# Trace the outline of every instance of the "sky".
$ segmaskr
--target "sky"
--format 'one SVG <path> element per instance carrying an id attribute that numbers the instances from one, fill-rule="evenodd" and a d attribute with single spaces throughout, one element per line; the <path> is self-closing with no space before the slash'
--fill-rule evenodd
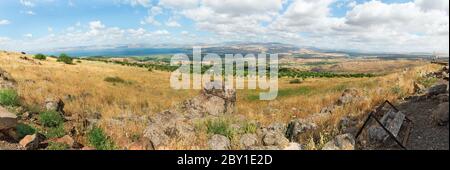
<path id="1" fill-rule="evenodd" d="M 0 50 L 26 51 L 31 50 L 35 51 L 70 47 L 87 46 L 123 45 L 146 44 L 150 45 L 167 44 L 184 44 L 188 45 L 221 43 L 234 41 L 245 42 L 276 42 L 327 49 L 364 51 L 369 52 L 432 52 L 449 53 L 449 0 L 443 0 L 0 0 Z"/>

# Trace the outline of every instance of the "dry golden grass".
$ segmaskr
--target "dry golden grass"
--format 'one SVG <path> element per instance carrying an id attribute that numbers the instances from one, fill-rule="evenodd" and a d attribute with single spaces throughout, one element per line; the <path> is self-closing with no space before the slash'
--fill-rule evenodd
<path id="1" fill-rule="evenodd" d="M 196 95 L 199 91 L 189 90 L 174 90 L 170 88 L 169 81 L 170 73 L 156 71 L 150 72 L 145 69 L 90 61 L 83 61 L 74 65 L 59 63 L 52 59 L 45 61 L 29 61 L 20 59 L 21 54 L 0 52 L 0 67 L 11 73 L 18 83 L 18 92 L 25 104 L 29 106 L 42 106 L 46 98 L 50 97 L 63 98 L 67 95 L 75 96 L 74 101 L 66 101 L 65 109 L 69 114 L 80 115 L 90 114 L 97 112 L 101 114 L 103 120 L 124 115 L 150 116 L 155 113 L 165 110 L 183 101 Z M 368 99 L 357 102 L 350 106 L 344 107 L 336 111 L 333 116 L 324 120 L 317 120 L 325 131 L 330 131 L 343 115 L 359 115 L 366 113 L 386 99 L 395 102 L 403 96 L 412 92 L 413 83 L 421 72 L 429 72 L 438 68 L 434 65 L 423 65 L 383 76 L 371 78 L 350 78 L 308 79 L 300 84 L 289 84 L 290 79 L 284 78 L 279 81 L 280 92 L 278 98 L 273 101 L 263 101 L 255 100 L 254 96 L 258 94 L 256 90 L 239 90 L 237 102 L 238 114 L 246 117 L 250 120 L 255 120 L 267 124 L 274 122 L 287 122 L 293 118 L 305 118 L 320 111 L 320 109 L 335 102 L 346 88 L 358 88 Z M 141 135 L 146 125 L 142 123 L 125 121 L 119 126 L 105 122 L 100 123 L 107 133 L 111 136 L 118 145 L 124 148 L 130 143 L 134 135 Z M 183 143 L 183 141 L 174 141 L 168 149 L 204 149 L 206 145 L 207 134 L 198 134 L 198 143 Z M 381 67 L 387 70 L 391 66 L 391 61 L 377 61 L 367 64 Z M 116 77 L 124 79 L 127 83 L 111 83 L 103 80 L 107 77 Z M 361 64 L 355 64 L 353 69 L 357 70 L 365 66 Z"/>

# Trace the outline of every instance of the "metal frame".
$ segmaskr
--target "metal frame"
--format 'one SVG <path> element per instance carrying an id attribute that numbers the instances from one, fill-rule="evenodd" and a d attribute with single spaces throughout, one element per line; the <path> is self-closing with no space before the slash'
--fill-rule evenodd
<path id="1" fill-rule="evenodd" d="M 376 116 L 383 109 L 386 104 L 388 104 L 397 112 L 399 112 L 399 108 L 398 110 L 392 103 L 390 103 L 387 99 L 383 104 L 378 107 L 375 111 L 370 112 L 368 117 L 365 121 L 363 125 L 358 132 L 355 137 L 355 141 L 359 136 L 362 132 L 365 127 L 369 122 L 372 117 L 383 129 L 385 131 L 388 133 L 389 137 L 393 138 L 398 145 L 405 150 L 407 150 L 407 148 L 405 147 L 409 137 L 413 124 L 412 120 L 410 120 L 405 114 L 405 119 L 408 124 L 406 125 L 407 127 L 406 135 L 401 143 L 387 128 L 386 128 Z"/>

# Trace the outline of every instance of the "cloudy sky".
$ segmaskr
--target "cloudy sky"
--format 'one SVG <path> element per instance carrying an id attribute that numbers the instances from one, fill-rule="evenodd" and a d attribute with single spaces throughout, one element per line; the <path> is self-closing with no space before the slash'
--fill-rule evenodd
<path id="1" fill-rule="evenodd" d="M 216 43 L 232 41 L 279 42 L 302 46 L 310 46 L 329 49 L 342 49 L 375 52 L 449 52 L 449 0 L 443 0 L 158 0 L 0 0 L 0 49 L 21 51 L 22 50 L 35 50 L 65 47 L 124 44 L 181 44 Z"/>

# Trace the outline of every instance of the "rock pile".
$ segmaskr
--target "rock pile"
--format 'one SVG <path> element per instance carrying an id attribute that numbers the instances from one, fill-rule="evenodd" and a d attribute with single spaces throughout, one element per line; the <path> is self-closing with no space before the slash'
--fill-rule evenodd
<path id="1" fill-rule="evenodd" d="M 236 92 L 234 89 L 230 89 L 226 88 L 220 84 L 216 83 L 210 83 L 201 91 L 200 95 L 190 100 L 185 101 L 183 105 L 183 109 L 193 117 L 203 117 L 208 115 L 217 116 L 221 116 L 225 114 L 230 114 L 234 113 L 235 109 L 236 96 Z"/>

